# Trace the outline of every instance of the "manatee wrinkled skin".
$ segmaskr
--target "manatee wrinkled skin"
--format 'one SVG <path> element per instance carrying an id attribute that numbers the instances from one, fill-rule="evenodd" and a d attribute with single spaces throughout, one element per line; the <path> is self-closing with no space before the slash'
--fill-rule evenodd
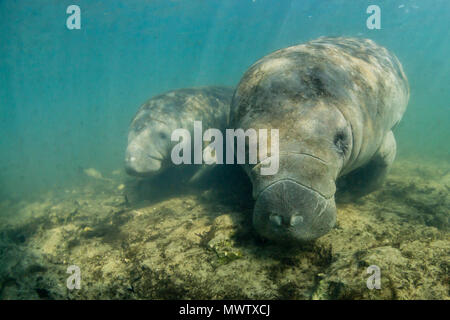
<path id="1" fill-rule="evenodd" d="M 329 232 L 336 222 L 336 208 L 335 201 L 336 185 L 343 185 L 342 194 L 353 198 L 367 194 L 380 186 L 395 157 L 396 143 L 391 129 L 401 120 L 409 99 L 409 85 L 400 63 L 396 57 L 384 48 L 367 39 L 323 37 L 306 43 L 279 50 L 262 58 L 250 67 L 242 78 L 235 92 L 230 110 L 230 123 L 234 128 L 279 129 L 279 171 L 275 175 L 265 176 L 260 174 L 259 165 L 243 165 L 253 184 L 253 195 L 256 200 L 253 215 L 254 228 L 264 237 L 283 242 L 299 242 L 313 240 Z"/>
<path id="2" fill-rule="evenodd" d="M 173 131 L 180 128 L 189 130 L 193 137 L 193 121 L 202 121 L 203 128 L 216 128 L 220 130 L 225 130 L 228 121 L 230 104 L 233 93 L 233 89 L 226 87 L 210 87 L 190 88 L 171 91 L 156 96 L 150 99 L 141 106 L 130 125 L 128 137 L 128 144 L 125 159 L 125 167 L 128 174 L 138 176 L 150 176 L 158 174 L 166 169 L 174 166 L 171 160 L 171 151 L 176 142 L 171 142 L 171 136 Z"/>

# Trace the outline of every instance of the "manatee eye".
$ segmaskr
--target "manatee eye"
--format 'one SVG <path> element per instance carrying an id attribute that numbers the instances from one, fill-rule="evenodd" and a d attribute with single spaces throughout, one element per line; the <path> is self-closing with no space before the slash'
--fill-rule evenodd
<path id="1" fill-rule="evenodd" d="M 161 131 L 160 133 L 159 131 L 159 137 L 162 139 L 167 139 L 167 134 Z"/>
<path id="2" fill-rule="evenodd" d="M 337 132 L 334 138 L 334 144 L 340 154 L 346 154 L 348 150 L 348 146 L 347 135 L 342 131 L 338 131 L 340 132 Z"/>

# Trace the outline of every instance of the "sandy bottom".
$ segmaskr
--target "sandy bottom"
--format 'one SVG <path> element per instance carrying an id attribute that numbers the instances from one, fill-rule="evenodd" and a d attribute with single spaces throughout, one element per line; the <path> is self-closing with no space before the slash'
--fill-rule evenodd
<path id="1" fill-rule="evenodd" d="M 259 238 L 251 228 L 252 201 L 250 184 L 240 174 L 216 173 L 215 183 L 205 183 L 189 188 L 174 177 L 165 177 L 158 183 L 137 181 L 117 172 L 108 180 L 86 177 L 86 183 L 76 188 L 46 194 L 36 201 L 0 202 L 0 299 L 380 299 L 449 299 L 450 238 L 449 234 L 450 182 L 450 166 L 448 162 L 433 163 L 411 159 L 397 161 L 382 189 L 353 203 L 338 203 L 337 225 L 330 233 L 314 242 L 293 248 L 282 247 Z M 367 286 L 367 267 L 377 265 L 381 272 L 381 288 L 370 290 Z M 68 277 L 67 268 L 72 265 L 79 266 L 81 275 L 80 289 L 69 290 L 66 285 Z"/>

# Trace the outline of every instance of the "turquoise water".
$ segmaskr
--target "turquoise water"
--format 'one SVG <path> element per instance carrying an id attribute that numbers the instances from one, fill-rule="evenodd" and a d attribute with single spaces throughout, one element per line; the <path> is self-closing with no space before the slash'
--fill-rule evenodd
<path id="1" fill-rule="evenodd" d="M 79 180 L 83 168 L 93 167 L 103 172 L 122 169 L 128 125 L 140 104 L 155 94 L 178 88 L 205 85 L 236 85 L 244 72 L 253 62 L 272 51 L 322 36 L 354 36 L 370 38 L 394 52 L 402 63 L 410 82 L 411 97 L 408 109 L 396 132 L 400 157 L 415 157 L 447 160 L 449 156 L 449 57 L 450 4 L 447 0 L 419 1 L 398 0 L 386 1 L 278 1 L 272 0 L 134 1 L 55 1 L 9 1 L 0 1 L 0 196 L 16 199 L 51 189 L 69 186 Z M 366 26 L 366 7 L 375 3 L 381 7 L 381 30 L 369 30 Z M 71 3 L 81 7 L 81 30 L 66 29 L 66 9 Z"/>
<path id="2" fill-rule="evenodd" d="M 449 299 L 448 281 L 450 182 L 449 142 L 450 2 L 446 0 L 124 0 L 0 0 L 0 299 L 437 299 Z M 278 49 L 306 42 L 321 36 L 345 36 L 369 38 L 386 47 L 399 58 L 409 80 L 411 96 L 407 111 L 394 132 L 397 142 L 397 159 L 383 186 L 366 196 L 347 202 L 337 202 L 337 226 L 315 241 L 282 247 L 259 236 L 252 220 L 254 208 L 264 211 L 264 203 L 252 200 L 252 184 L 238 166 L 222 166 L 200 182 L 186 183 L 191 173 L 173 170 L 146 180 L 127 175 L 124 169 L 129 124 L 140 105 L 153 96 L 175 89 L 203 86 L 236 86 L 244 73 L 255 61 Z M 69 30 L 66 25 L 69 5 L 77 5 L 81 10 L 81 30 Z M 369 5 L 378 5 L 381 10 L 381 29 L 367 29 Z M 367 288 L 368 266 L 381 268 L 381 290 Z M 81 269 L 81 289 L 68 287 L 68 269 L 74 266 Z M 310 193 L 294 193 L 286 189 L 286 204 L 294 204 Z M 293 226 L 303 221 L 299 204 Z"/>

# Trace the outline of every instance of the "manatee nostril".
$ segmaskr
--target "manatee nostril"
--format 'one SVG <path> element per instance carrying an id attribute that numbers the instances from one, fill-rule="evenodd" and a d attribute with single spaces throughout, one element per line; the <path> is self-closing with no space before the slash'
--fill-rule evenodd
<path id="1" fill-rule="evenodd" d="M 293 227 L 298 225 L 302 223 L 304 219 L 303 216 L 299 215 L 295 215 L 291 217 L 290 221 L 290 225 Z"/>
<path id="2" fill-rule="evenodd" d="M 282 217 L 278 215 L 274 214 L 272 214 L 271 216 L 270 214 L 269 220 L 274 224 L 277 226 L 281 226 L 282 222 Z"/>
<path id="3" fill-rule="evenodd" d="M 303 216 L 299 215 L 294 215 L 290 218 L 289 222 L 290 226 L 294 227 L 300 225 L 304 220 Z M 275 214 L 271 214 L 269 217 L 269 219 L 274 225 L 278 227 L 282 226 L 283 222 L 283 220 L 282 216 Z M 287 221 L 284 222 L 287 223 Z"/>

